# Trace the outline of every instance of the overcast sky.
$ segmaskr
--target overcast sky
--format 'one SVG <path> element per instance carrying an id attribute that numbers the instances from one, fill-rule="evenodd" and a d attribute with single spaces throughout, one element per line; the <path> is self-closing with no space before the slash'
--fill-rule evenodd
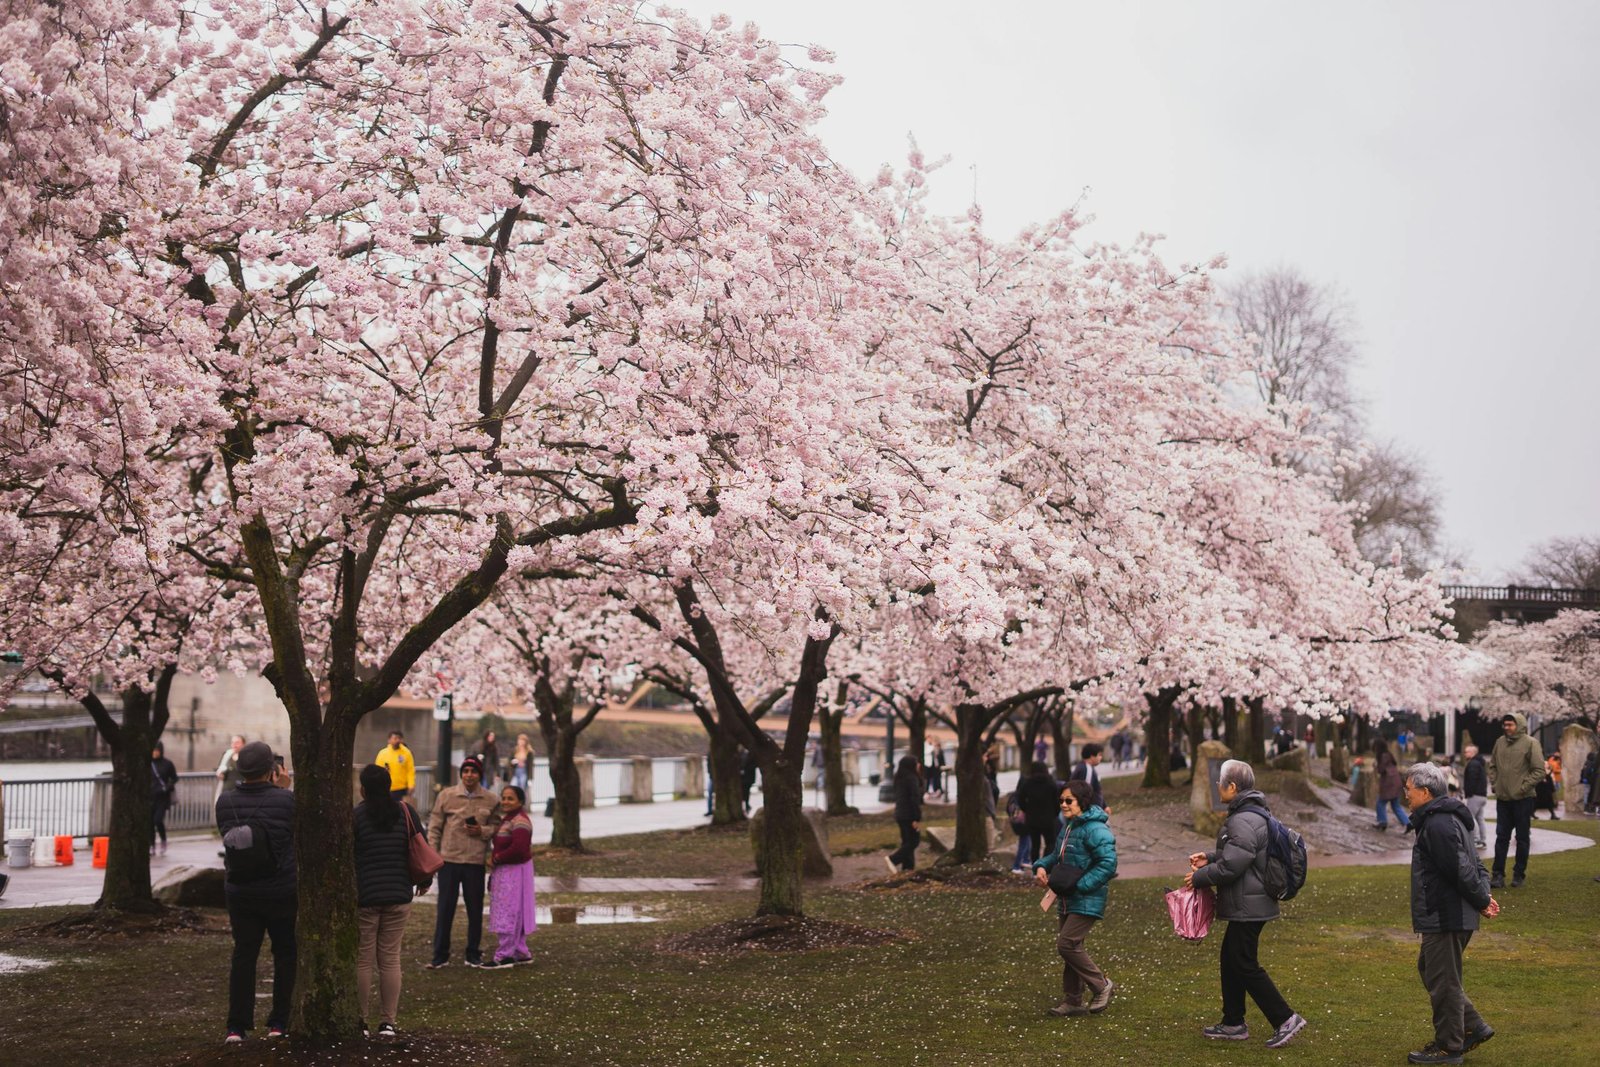
<path id="1" fill-rule="evenodd" d="M 923 0 L 678 0 L 702 18 L 721 11 L 781 42 L 829 47 L 846 82 L 832 95 L 822 133 L 835 157 L 860 175 L 903 160 L 909 133 L 930 157 L 952 156 L 936 187 L 936 206 L 958 212 L 971 200 L 974 172 L 988 230 L 1003 237 L 1086 196 L 1094 239 L 1125 241 L 1142 231 L 1166 234 L 1170 262 L 1224 252 L 1237 272 L 1288 265 L 1344 291 L 1360 322 L 1363 359 L 1356 383 L 1370 402 L 1372 430 L 1420 453 L 1442 492 L 1446 538 L 1486 580 L 1500 579 L 1538 542 L 1557 535 L 1600 535 L 1600 352 L 1593 341 L 1600 280 L 1600 3 L 1260 3 L 991 0 L 984 4 Z"/>

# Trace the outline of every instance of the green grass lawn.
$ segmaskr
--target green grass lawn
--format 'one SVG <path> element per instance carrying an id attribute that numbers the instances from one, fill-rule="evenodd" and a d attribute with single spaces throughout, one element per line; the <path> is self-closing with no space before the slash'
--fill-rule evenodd
<path id="1" fill-rule="evenodd" d="M 1197 1031 L 1219 1017 L 1216 953 L 1221 931 L 1197 946 L 1172 936 L 1156 879 L 1114 882 L 1108 916 L 1091 937 L 1090 948 L 1121 991 L 1104 1016 L 1061 1020 L 1043 1015 L 1060 991 L 1053 918 L 1038 911 L 1035 890 L 876 892 L 812 890 L 807 903 L 813 916 L 902 931 L 907 940 L 887 947 L 703 959 L 664 954 L 652 948 L 663 936 L 749 914 L 752 893 L 697 893 L 636 899 L 663 921 L 640 925 L 546 927 L 532 939 L 537 965 L 504 972 L 423 971 L 433 911 L 416 907 L 406 945 L 408 967 L 399 1025 L 414 1033 L 470 1035 L 498 1045 L 504 1064 L 923 1064 L 1074 1063 L 1162 1065 L 1253 1064 L 1397 1064 L 1431 1036 L 1428 1003 L 1414 971 L 1417 938 L 1409 932 L 1408 871 L 1401 867 L 1321 869 L 1263 939 L 1262 959 L 1310 1028 L 1287 1050 L 1267 1051 L 1265 1022 L 1250 1008 L 1251 1042 L 1208 1044 Z M 0 952 L 57 959 L 55 968 L 27 975 L 0 974 L 0 1064 L 157 1063 L 218 1044 L 222 1034 L 229 941 L 224 935 L 192 935 L 161 943 L 89 943 L 18 939 L 14 929 L 60 912 L 0 912 Z M 1600 984 L 1597 980 L 1600 848 L 1533 858 L 1526 887 L 1499 892 L 1506 911 L 1474 939 L 1466 958 L 1466 988 L 1500 1036 L 1468 1058 L 1479 1065 L 1584 1065 L 1600 1062 Z M 661 873 L 700 872 L 718 856 L 740 874 L 750 867 L 741 834 L 694 831 L 606 843 L 612 857 L 654 857 Z M 884 826 L 865 819 L 839 825 L 834 846 L 880 844 Z M 414 1062 L 402 1051 L 377 1049 L 347 1062 L 392 1065 Z M 1600 839 L 1600 823 L 1567 819 L 1559 829 Z"/>

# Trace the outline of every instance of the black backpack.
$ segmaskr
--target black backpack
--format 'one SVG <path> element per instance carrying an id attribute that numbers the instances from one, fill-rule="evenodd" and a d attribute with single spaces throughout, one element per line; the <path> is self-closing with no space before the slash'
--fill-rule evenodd
<path id="1" fill-rule="evenodd" d="M 1292 899 L 1304 885 L 1307 877 L 1307 851 L 1303 838 L 1298 832 L 1286 827 L 1265 808 L 1253 804 L 1242 807 L 1241 811 L 1252 811 L 1264 817 L 1267 825 L 1267 844 L 1263 883 L 1268 894 L 1280 902 Z"/>
<path id="2" fill-rule="evenodd" d="M 245 884 L 269 878 L 277 873 L 277 860 L 266 825 L 257 818 L 252 817 L 231 828 L 223 835 L 224 859 L 227 881 L 237 884 Z"/>

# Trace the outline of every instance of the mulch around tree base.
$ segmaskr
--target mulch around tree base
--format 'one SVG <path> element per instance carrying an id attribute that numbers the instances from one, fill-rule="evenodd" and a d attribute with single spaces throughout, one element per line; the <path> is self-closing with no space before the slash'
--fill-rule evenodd
<path id="1" fill-rule="evenodd" d="M 949 865 L 940 864 L 857 884 L 847 888 L 870 892 L 938 891 L 943 890 L 1004 890 L 1017 888 L 1021 880 L 1007 869 L 987 864 Z"/>
<path id="2" fill-rule="evenodd" d="M 698 956 L 722 956 L 754 951 L 783 952 L 804 952 L 836 948 L 883 945 L 912 939 L 896 931 L 868 928 L 848 923 L 800 917 L 760 916 L 754 918 L 730 921 L 665 939 L 655 946 L 659 951 Z"/>
<path id="3" fill-rule="evenodd" d="M 371 1064 L 375 1067 L 393 1067 L 397 1062 L 450 1065 L 518 1062 L 501 1047 L 478 1039 L 420 1033 L 402 1035 L 395 1039 L 357 1039 L 329 1045 L 314 1046 L 293 1038 L 271 1041 L 257 1035 L 238 1046 L 224 1046 L 220 1040 L 214 1048 L 188 1053 L 164 1063 L 164 1067 L 307 1067 L 340 1067 Z"/>
<path id="4" fill-rule="evenodd" d="M 127 911 L 92 908 L 43 923 L 19 927 L 9 933 L 6 940 L 22 940 L 40 938 L 96 942 L 129 940 L 176 935 L 211 934 L 228 934 L 228 915 L 222 910 L 164 907 L 152 912 Z"/>

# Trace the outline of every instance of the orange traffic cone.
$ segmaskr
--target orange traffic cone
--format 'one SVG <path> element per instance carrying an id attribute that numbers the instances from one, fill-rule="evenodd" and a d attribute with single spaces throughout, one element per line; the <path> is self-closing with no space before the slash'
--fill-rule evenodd
<path id="1" fill-rule="evenodd" d="M 73 847 L 73 838 L 69 835 L 55 835 L 54 840 L 54 860 L 57 865 L 64 866 L 69 866 L 74 864 Z"/>
<path id="2" fill-rule="evenodd" d="M 109 848 L 109 838 L 104 836 L 93 837 L 92 848 L 92 867 L 102 869 L 106 867 Z"/>

